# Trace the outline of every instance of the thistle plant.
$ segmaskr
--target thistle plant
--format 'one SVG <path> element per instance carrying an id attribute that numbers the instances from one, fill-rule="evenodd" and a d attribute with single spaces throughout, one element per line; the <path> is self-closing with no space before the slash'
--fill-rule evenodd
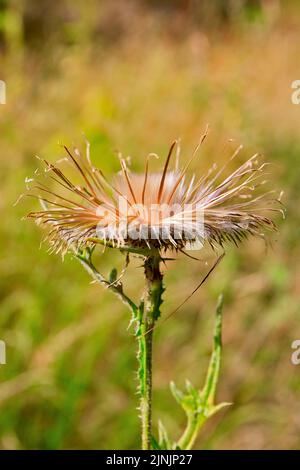
<path id="1" fill-rule="evenodd" d="M 274 204 L 275 198 L 270 196 L 271 192 L 263 191 L 265 163 L 260 163 L 258 154 L 253 156 L 226 177 L 222 177 L 229 163 L 218 169 L 215 164 L 208 173 L 197 179 L 195 175 L 188 177 L 188 170 L 206 136 L 207 130 L 200 140 L 190 159 L 181 167 L 179 161 L 179 144 L 176 140 L 172 144 L 161 172 L 155 173 L 149 171 L 151 154 L 145 160 L 144 174 L 137 174 L 129 170 L 127 160 L 120 156 L 121 171 L 110 180 L 91 163 L 89 142 L 84 155 L 76 148 L 72 151 L 65 147 L 66 157 L 55 165 L 43 159 L 44 169 L 36 173 L 35 177 L 27 180 L 29 195 L 37 198 L 41 204 L 41 210 L 29 213 L 28 216 L 47 229 L 46 238 L 53 252 L 65 254 L 70 251 L 94 279 L 114 293 L 131 311 L 131 322 L 138 345 L 138 392 L 140 400 L 141 435 L 142 449 L 191 449 L 200 429 L 207 419 L 228 403 L 215 404 L 215 397 L 221 362 L 222 295 L 217 303 L 213 350 L 204 386 L 200 391 L 187 381 L 185 391 L 180 391 L 172 381 L 171 393 L 187 415 L 187 426 L 180 438 L 173 443 L 163 425 L 159 422 L 159 434 L 156 439 L 152 432 L 152 358 L 153 336 L 156 325 L 162 314 L 161 309 L 165 288 L 163 280 L 166 267 L 175 254 L 180 252 L 193 259 L 190 250 L 199 249 L 206 243 L 216 252 L 223 251 L 194 292 L 200 287 L 224 256 L 224 246 L 228 241 L 238 246 L 240 242 L 250 236 L 265 237 L 265 233 L 277 228 L 268 214 L 279 210 Z M 122 279 L 131 256 L 139 257 L 144 269 L 145 289 L 140 301 L 132 300 L 124 291 Z M 113 267 L 107 280 L 94 265 L 93 254 L 99 245 L 118 250 L 125 255 L 125 267 L 120 275 Z M 60 168 L 64 163 L 70 171 L 77 173 L 75 182 Z M 240 146 L 229 160 L 236 158 L 240 151 Z M 175 165 L 170 162 L 176 152 Z"/>

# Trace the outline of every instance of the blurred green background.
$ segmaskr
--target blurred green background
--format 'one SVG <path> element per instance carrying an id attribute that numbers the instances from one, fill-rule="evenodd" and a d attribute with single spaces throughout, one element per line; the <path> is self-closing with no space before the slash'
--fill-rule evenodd
<path id="1" fill-rule="evenodd" d="M 0 0 L 0 77 L 7 85 L 7 103 L 0 106 L 1 151 L 0 194 L 1 226 L 0 338 L 7 343 L 7 365 L 0 365 L 0 449 L 133 449 L 139 447 L 139 423 L 136 410 L 136 346 L 132 331 L 128 331 L 129 314 L 112 294 L 93 284 L 75 260 L 48 254 L 45 244 L 39 249 L 42 233 L 33 223 L 21 220 L 23 215 L 38 207 L 36 201 L 27 199 L 14 207 L 13 203 L 24 190 L 24 179 L 32 175 L 38 163 L 34 155 L 39 155 L 53 162 L 62 156 L 60 144 L 84 146 L 82 131 L 90 139 L 93 161 L 109 175 L 118 169 L 117 150 L 132 157 L 133 170 L 141 170 L 146 154 L 153 151 L 164 157 L 173 138 L 182 138 L 182 156 L 187 159 L 206 125 L 210 123 L 211 133 L 194 168 L 199 175 L 214 162 L 219 163 L 229 157 L 223 146 L 230 137 L 245 145 L 240 162 L 258 150 L 272 163 L 272 187 L 286 191 L 283 200 L 287 208 L 287 218 L 284 222 L 278 217 L 279 231 L 268 251 L 261 241 L 251 240 L 238 249 L 228 246 L 226 256 L 206 285 L 172 318 L 158 327 L 155 334 L 154 371 L 154 429 L 160 417 L 175 440 L 183 428 L 186 419 L 169 392 L 170 379 L 182 386 L 187 377 L 196 387 L 202 385 L 210 353 L 216 300 L 219 293 L 224 291 L 224 351 L 218 398 L 234 404 L 210 420 L 199 436 L 196 448 L 213 449 L 296 449 L 300 447 L 300 366 L 291 365 L 292 341 L 300 338 L 300 319 L 299 206 L 300 202 L 299 137 L 300 107 L 291 103 L 291 83 L 300 77 L 299 2 L 274 0 L 162 1 L 37 0 L 19 1 Z M 165 316 L 183 300 L 206 272 L 214 257 L 209 251 L 203 251 L 200 262 L 189 260 L 182 255 L 166 269 L 166 293 L 162 311 Z M 142 271 L 132 259 L 124 284 L 133 297 L 138 298 L 143 288 Z M 100 271 L 107 275 L 113 265 L 121 269 L 125 259 L 120 254 L 108 251 L 96 261 Z"/>

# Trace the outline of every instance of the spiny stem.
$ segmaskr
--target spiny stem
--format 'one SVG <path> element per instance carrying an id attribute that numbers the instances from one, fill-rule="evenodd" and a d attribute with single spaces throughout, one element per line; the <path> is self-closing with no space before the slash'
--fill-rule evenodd
<path id="1" fill-rule="evenodd" d="M 143 344 L 142 350 L 144 374 L 143 375 L 143 385 L 141 388 L 140 409 L 141 413 L 142 429 L 142 450 L 149 450 L 151 444 L 152 422 L 152 350 L 153 332 L 151 331 L 146 335 L 142 338 Z M 151 324 L 149 321 L 149 326 Z"/>
<path id="2" fill-rule="evenodd" d="M 158 253 L 156 255 L 147 257 L 144 264 L 145 270 L 146 287 L 145 298 L 143 304 L 143 309 L 140 314 L 139 321 L 138 335 L 139 347 L 139 360 L 140 364 L 139 373 L 140 408 L 142 425 L 142 450 L 149 450 L 151 446 L 152 424 L 152 353 L 153 329 L 156 321 L 160 315 L 160 306 L 162 302 L 163 286 L 163 277 L 160 271 L 159 264 L 161 259 Z"/>

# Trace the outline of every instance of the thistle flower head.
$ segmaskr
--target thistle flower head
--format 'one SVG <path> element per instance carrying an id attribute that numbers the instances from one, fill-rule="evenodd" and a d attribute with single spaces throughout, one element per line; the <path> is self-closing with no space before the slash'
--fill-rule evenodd
<path id="1" fill-rule="evenodd" d="M 186 176 L 188 169 L 207 133 L 202 136 L 191 158 L 179 169 L 178 160 L 174 168 L 172 157 L 178 142 L 173 143 L 160 173 L 149 172 L 151 154 L 146 158 L 144 174 L 137 174 L 130 171 L 125 159 L 120 157 L 121 170 L 110 182 L 102 172 L 91 163 L 88 144 L 84 157 L 76 148 L 72 153 L 65 147 L 67 162 L 72 164 L 80 180 L 80 184 L 74 183 L 60 168 L 59 162 L 54 165 L 43 159 L 45 169 L 32 183 L 29 188 L 29 194 L 41 200 L 42 210 L 31 212 L 28 216 L 47 228 L 47 238 L 53 251 L 58 252 L 94 244 L 98 240 L 111 246 L 181 250 L 185 248 L 198 247 L 207 242 L 213 247 L 229 242 L 237 244 L 249 236 L 263 237 L 267 230 L 275 230 L 275 224 L 267 214 L 281 209 L 272 206 L 275 200 L 269 197 L 270 192 L 263 192 L 259 189 L 265 182 L 265 165 L 259 162 L 258 155 L 254 155 L 229 175 L 224 175 L 227 165 L 219 169 L 215 166 L 199 178 Z M 229 160 L 236 157 L 241 147 L 239 147 Z"/>

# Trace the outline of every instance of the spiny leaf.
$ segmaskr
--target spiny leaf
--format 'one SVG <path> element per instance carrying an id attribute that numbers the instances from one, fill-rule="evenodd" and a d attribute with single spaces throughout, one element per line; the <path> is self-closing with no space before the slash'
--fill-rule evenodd
<path id="1" fill-rule="evenodd" d="M 193 386 L 189 380 L 186 380 L 185 383 L 186 385 L 187 395 L 190 395 L 194 400 L 194 401 L 198 403 L 199 401 L 199 390 L 198 390 Z"/>
<path id="2" fill-rule="evenodd" d="M 217 405 L 213 406 L 210 407 L 207 414 L 207 417 L 210 417 L 217 413 L 220 410 L 224 408 L 232 405 L 232 403 L 228 402 L 224 402 Z"/>
<path id="3" fill-rule="evenodd" d="M 189 386 L 189 390 L 187 393 L 183 392 L 177 388 L 174 382 L 171 382 L 170 385 L 171 391 L 174 397 L 187 414 L 197 412 L 201 406 L 202 402 L 201 403 L 201 398 L 198 390 L 194 388 L 190 383 Z"/>
<path id="4" fill-rule="evenodd" d="M 178 403 L 178 404 L 182 405 L 182 402 L 184 398 L 184 393 L 179 390 L 173 381 L 172 382 L 171 380 L 170 385 L 171 392 L 175 399 Z"/>
<path id="5" fill-rule="evenodd" d="M 222 343 L 221 339 L 222 329 L 222 318 L 223 296 L 219 296 L 216 312 L 216 316 L 214 334 L 213 348 L 204 387 L 200 392 L 186 379 L 186 392 L 180 391 L 172 381 L 170 385 L 172 393 L 177 401 L 187 414 L 187 427 L 182 436 L 172 448 L 174 449 L 176 445 L 183 449 L 191 449 L 198 431 L 205 423 L 209 417 L 213 415 L 226 406 L 230 406 L 230 403 L 222 403 L 214 405 L 217 383 L 219 376 L 221 360 Z"/>
<path id="6" fill-rule="evenodd" d="M 155 322 L 160 316 L 160 308 L 163 302 L 162 296 L 165 290 L 161 281 L 157 281 L 159 282 L 154 282 L 151 289 L 151 294 L 152 300 L 154 307 L 153 312 Z"/>

